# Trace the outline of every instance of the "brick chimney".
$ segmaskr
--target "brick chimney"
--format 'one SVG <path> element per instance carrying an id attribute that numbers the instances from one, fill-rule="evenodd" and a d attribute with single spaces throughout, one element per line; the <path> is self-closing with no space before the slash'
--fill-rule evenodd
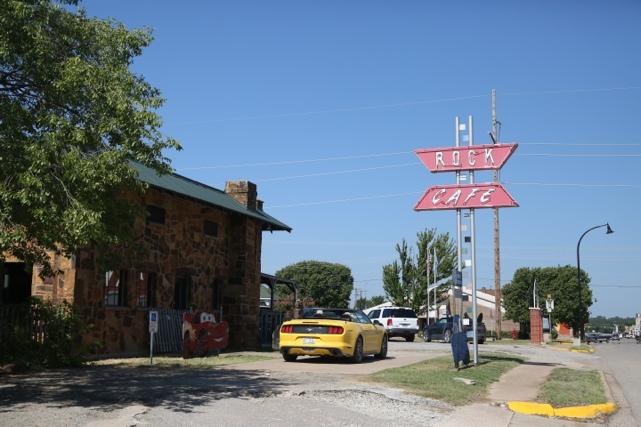
<path id="1" fill-rule="evenodd" d="M 227 181 L 225 185 L 225 193 L 232 197 L 238 202 L 250 209 L 255 210 L 257 206 L 257 189 L 256 184 L 248 181 Z"/>

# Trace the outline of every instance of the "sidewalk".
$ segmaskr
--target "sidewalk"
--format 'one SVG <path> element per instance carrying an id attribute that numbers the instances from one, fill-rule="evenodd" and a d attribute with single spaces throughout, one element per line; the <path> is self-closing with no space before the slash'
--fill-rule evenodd
<path id="1" fill-rule="evenodd" d="M 530 359 L 503 375 L 499 381 L 490 387 L 488 398 L 491 402 L 485 403 L 477 403 L 459 408 L 441 425 L 445 427 L 454 427 L 464 425 L 472 425 L 476 427 L 513 426 L 575 426 L 579 427 L 596 426 L 603 426 L 603 423 L 596 422 L 579 422 L 515 413 L 503 406 L 507 400 L 532 401 L 536 399 L 539 389 L 550 372 L 556 367 L 565 366 L 561 363 L 549 362 L 543 357 L 538 356 Z"/>

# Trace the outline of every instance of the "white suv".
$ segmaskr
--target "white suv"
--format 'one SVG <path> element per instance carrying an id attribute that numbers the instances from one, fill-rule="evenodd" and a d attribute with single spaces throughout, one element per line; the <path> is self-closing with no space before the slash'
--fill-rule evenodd
<path id="1" fill-rule="evenodd" d="M 418 321 L 416 313 L 412 309 L 403 307 L 385 307 L 381 308 L 374 308 L 364 311 L 373 322 L 377 322 L 385 327 L 388 337 L 400 336 L 405 338 L 408 342 L 414 341 L 415 335 L 418 331 Z"/>

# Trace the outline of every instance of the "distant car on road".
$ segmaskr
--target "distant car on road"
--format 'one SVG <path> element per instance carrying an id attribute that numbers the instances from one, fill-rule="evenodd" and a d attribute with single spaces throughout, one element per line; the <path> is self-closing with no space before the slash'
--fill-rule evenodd
<path id="1" fill-rule="evenodd" d="M 612 334 L 600 333 L 596 332 L 592 332 L 590 333 L 586 333 L 585 335 L 585 339 L 588 344 L 593 342 L 596 343 L 602 343 L 604 342 L 609 343 L 609 342 L 612 338 Z"/>
<path id="2" fill-rule="evenodd" d="M 427 325 L 424 329 L 424 335 L 425 341 L 430 342 L 433 340 L 440 339 L 447 343 L 450 343 L 453 333 L 453 317 L 449 316 L 439 319 L 435 324 Z M 485 341 L 486 335 L 486 327 L 482 320 L 483 320 L 482 312 L 477 318 L 477 335 L 478 343 L 482 345 Z M 469 325 L 463 325 L 463 331 L 465 331 L 467 335 L 467 340 L 469 341 L 473 340 L 472 325 L 471 319 L 470 320 Z"/>
<path id="3" fill-rule="evenodd" d="M 385 307 L 366 310 L 365 312 L 372 321 L 377 322 L 384 327 L 387 333 L 388 337 L 404 337 L 406 341 L 411 342 L 415 340 L 415 335 L 418 331 L 418 321 L 416 313 L 410 308 L 404 307 Z"/>

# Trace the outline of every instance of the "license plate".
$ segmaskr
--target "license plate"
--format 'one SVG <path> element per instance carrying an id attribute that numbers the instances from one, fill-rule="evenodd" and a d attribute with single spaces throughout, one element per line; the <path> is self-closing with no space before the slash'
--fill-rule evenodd
<path id="1" fill-rule="evenodd" d="M 303 344 L 315 344 L 315 340 L 312 338 L 303 338 Z"/>

